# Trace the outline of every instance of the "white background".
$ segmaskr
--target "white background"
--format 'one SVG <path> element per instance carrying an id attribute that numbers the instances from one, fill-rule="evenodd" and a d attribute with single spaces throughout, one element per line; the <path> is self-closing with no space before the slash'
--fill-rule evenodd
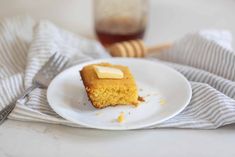
<path id="1" fill-rule="evenodd" d="M 235 125 L 229 126 L 215 130 L 166 129 L 145 130 L 137 131 L 105 131 L 86 129 L 81 129 L 62 126 L 49 124 L 13 121 L 9 120 L 0 126 L 0 157 L 31 156 L 39 157 L 44 156 L 55 156 L 59 157 L 70 156 L 95 156 L 106 157 L 110 156 L 115 157 L 133 156 L 137 157 L 142 156 L 154 157 L 159 156 L 169 156 L 192 157 L 196 156 L 231 157 L 235 157 Z M 235 37 L 235 0 L 152 0 L 151 3 L 149 28 L 145 39 L 148 44 L 152 44 L 164 42 L 171 42 L 179 38 L 188 32 L 200 29 L 229 29 Z M 76 33 L 81 34 L 90 38 L 94 38 L 93 28 L 92 7 L 92 0 L 86 0 L 0 0 L 0 18 L 16 15 L 27 14 L 32 16 L 37 19 L 48 19 L 60 26 Z"/>

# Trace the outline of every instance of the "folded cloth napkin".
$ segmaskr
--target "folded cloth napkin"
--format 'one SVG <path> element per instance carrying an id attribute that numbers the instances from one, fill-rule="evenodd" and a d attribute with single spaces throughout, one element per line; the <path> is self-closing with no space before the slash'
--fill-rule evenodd
<path id="1" fill-rule="evenodd" d="M 160 124 L 150 127 L 151 128 L 168 127 L 213 129 L 228 124 L 235 123 L 235 54 L 232 50 L 231 45 L 231 36 L 229 32 L 212 30 L 214 31 L 203 31 L 189 34 L 173 44 L 172 48 L 166 52 L 158 54 L 151 54 L 146 58 L 167 64 L 181 73 L 190 81 L 193 92 L 192 98 L 190 104 L 178 115 Z M 37 22 L 29 17 L 16 17 L 0 21 L 0 109 L 14 100 L 23 90 L 31 85 L 33 77 L 50 56 L 54 52 L 59 52 L 72 58 L 70 65 L 76 64 L 90 60 L 100 58 L 110 57 L 98 42 L 83 38 L 57 27 L 49 21 L 42 20 Z M 50 107 L 47 102 L 45 89 L 36 89 L 23 101 L 17 102 L 16 107 L 8 117 L 11 119 L 26 121 L 33 121 L 60 124 L 79 127 L 83 127 L 66 120 L 57 115 Z"/>

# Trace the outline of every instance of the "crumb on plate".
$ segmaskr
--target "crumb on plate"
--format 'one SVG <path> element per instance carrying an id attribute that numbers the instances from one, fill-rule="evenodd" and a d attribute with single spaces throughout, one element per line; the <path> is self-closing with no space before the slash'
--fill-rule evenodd
<path id="1" fill-rule="evenodd" d="M 148 97 L 152 95 L 148 94 L 144 97 Z"/>
<path id="2" fill-rule="evenodd" d="M 143 97 L 139 96 L 138 97 L 138 101 L 140 102 L 144 102 L 145 101 Z"/>
<path id="3" fill-rule="evenodd" d="M 117 120 L 120 124 L 121 123 L 124 122 L 125 118 L 124 116 L 124 112 L 121 112 L 118 117 Z"/>
<path id="4" fill-rule="evenodd" d="M 97 111 L 96 116 L 98 116 L 102 113 L 98 112 Z"/>
<path id="5" fill-rule="evenodd" d="M 159 105 L 163 105 L 166 104 L 166 100 L 161 98 L 159 102 L 161 104 Z"/>

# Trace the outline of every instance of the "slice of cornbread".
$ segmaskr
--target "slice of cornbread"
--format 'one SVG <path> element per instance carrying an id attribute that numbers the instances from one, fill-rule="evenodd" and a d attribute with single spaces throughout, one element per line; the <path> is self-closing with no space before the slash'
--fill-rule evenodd
<path id="1" fill-rule="evenodd" d="M 109 106 L 113 106 L 121 104 L 125 105 L 129 104 L 136 105 L 138 104 L 138 92 L 136 84 L 134 79 L 128 67 L 120 65 L 114 65 L 107 63 L 102 63 L 98 64 L 94 64 L 86 66 L 80 71 L 81 77 L 86 90 L 88 96 L 94 107 L 99 108 L 103 108 Z M 115 68 L 120 70 L 124 73 L 123 78 L 99 78 L 95 70 L 95 66 L 101 66 Z"/>

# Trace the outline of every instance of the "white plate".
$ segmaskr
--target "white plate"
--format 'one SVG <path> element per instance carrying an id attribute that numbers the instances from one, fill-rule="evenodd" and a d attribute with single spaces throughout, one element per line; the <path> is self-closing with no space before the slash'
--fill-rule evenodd
<path id="1" fill-rule="evenodd" d="M 113 130 L 121 130 L 136 129 L 146 127 L 163 122 L 173 117 L 182 111 L 188 104 L 191 98 L 191 88 L 189 83 L 185 78 L 185 77 L 176 71 L 164 65 L 154 61 L 150 61 L 142 59 L 118 58 L 111 58 L 109 59 L 97 60 L 74 66 L 66 70 L 57 76 L 55 78 L 51 83 L 48 89 L 47 94 L 48 101 L 50 105 L 54 110 L 57 113 L 64 118 L 78 124 L 88 127 L 93 128 Z M 139 95 L 144 97 L 145 101 L 136 108 L 130 105 L 124 106 L 109 107 L 102 109 L 95 109 L 88 100 L 80 75 L 79 71 L 86 65 L 94 63 L 99 63 L 101 62 L 108 62 L 114 64 L 119 64 L 128 66 L 135 78 L 139 91 Z M 118 123 L 117 118 L 120 112 L 124 112 L 125 120 L 123 123 Z M 161 101 L 165 101 L 165 104 L 162 104 Z"/>

